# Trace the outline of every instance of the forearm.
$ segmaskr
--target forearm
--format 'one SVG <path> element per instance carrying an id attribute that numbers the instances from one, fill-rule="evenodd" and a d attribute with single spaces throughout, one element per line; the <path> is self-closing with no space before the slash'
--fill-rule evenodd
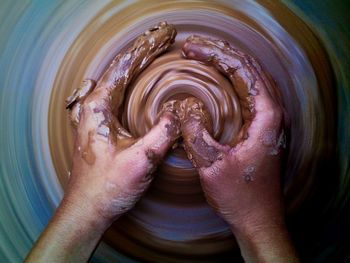
<path id="1" fill-rule="evenodd" d="M 28 256 L 25 262 L 86 262 L 92 254 L 102 235 L 109 225 L 108 223 L 98 219 L 98 216 L 94 212 L 87 202 L 72 202 L 69 198 L 65 198 L 60 205 L 51 221 L 37 242 Z"/>
<path id="2" fill-rule="evenodd" d="M 275 225 L 267 224 L 268 223 L 258 225 L 262 227 L 253 226 L 248 224 L 239 228 L 232 227 L 232 229 L 240 248 L 242 256 L 246 262 L 283 262 L 294 263 L 299 262 L 299 260 L 290 238 L 284 222 Z"/>

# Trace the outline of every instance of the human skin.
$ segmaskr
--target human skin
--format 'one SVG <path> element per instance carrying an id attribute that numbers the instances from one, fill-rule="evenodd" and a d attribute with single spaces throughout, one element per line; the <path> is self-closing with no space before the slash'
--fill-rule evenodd
<path id="1" fill-rule="evenodd" d="M 161 159 L 179 136 L 179 123 L 178 118 L 174 113 L 164 110 L 160 115 L 158 123 L 142 138 L 136 140 L 122 127 L 116 118 L 123 94 L 132 77 L 144 68 L 158 55 L 166 50 L 174 41 L 176 32 L 173 26 L 162 23 L 137 39 L 132 47 L 117 56 L 95 86 L 93 81 L 87 79 L 81 87 L 67 100 L 67 106 L 71 111 L 71 120 L 75 127 L 75 142 L 72 173 L 63 199 L 53 218 L 27 257 L 26 262 L 82 262 L 87 261 L 107 228 L 119 217 L 134 206 L 142 194 L 149 186 L 152 180 L 152 173 Z"/>
<path id="2" fill-rule="evenodd" d="M 240 247 L 242 256 L 246 262 L 299 262 L 297 255 L 290 240 L 285 223 L 283 200 L 281 188 L 281 175 L 280 166 L 284 141 L 283 130 L 283 109 L 278 101 L 278 94 L 271 79 L 253 58 L 231 47 L 227 42 L 193 36 L 188 38 L 183 47 L 184 56 L 189 59 L 196 59 L 213 66 L 229 78 L 239 98 L 242 109 L 243 125 L 234 147 L 219 144 L 210 134 L 210 118 L 201 102 L 193 103 L 191 107 L 185 110 L 185 116 L 181 118 L 181 130 L 188 156 L 199 172 L 201 184 L 208 202 L 221 217 L 228 223 L 234 234 Z"/>
<path id="3" fill-rule="evenodd" d="M 258 90 L 253 107 L 247 104 L 246 87 L 242 85 L 242 94 L 238 93 L 241 99 L 245 124 L 238 138 L 238 144 L 233 148 L 219 144 L 210 137 L 210 117 L 201 102 L 194 98 L 173 104 L 166 104 L 161 112 L 158 123 L 141 139 L 134 139 L 120 124 L 116 118 L 123 94 L 132 76 L 140 71 L 158 55 L 169 47 L 174 40 L 176 32 L 172 26 L 162 23 L 154 30 L 149 31 L 137 39 L 131 48 L 117 56 L 97 84 L 89 80 L 68 99 L 67 106 L 71 111 L 71 119 L 75 127 L 75 144 L 72 173 L 63 199 L 54 216 L 28 256 L 25 262 L 83 262 L 88 260 L 106 229 L 119 217 L 133 207 L 152 182 L 152 173 L 158 163 L 182 133 L 188 155 L 198 169 L 203 189 L 209 203 L 230 226 L 237 239 L 244 259 L 248 262 L 297 262 L 297 257 L 289 239 L 284 220 L 282 198 L 280 184 L 280 154 L 270 156 L 271 152 L 279 151 L 273 140 L 259 138 L 263 130 L 273 137 L 281 131 L 282 111 L 267 93 L 263 81 L 259 79 L 254 82 L 254 87 Z M 187 41 L 184 47 L 184 56 L 212 63 L 204 51 L 221 52 L 220 48 L 206 46 L 209 42 L 204 40 L 204 47 L 193 39 Z M 226 75 L 228 73 L 220 69 L 220 60 L 213 64 Z M 236 85 L 236 79 L 229 77 Z M 245 135 L 247 131 L 249 135 L 247 140 Z M 242 75 L 247 69 L 242 68 Z M 200 138 L 196 143 L 194 137 Z"/>

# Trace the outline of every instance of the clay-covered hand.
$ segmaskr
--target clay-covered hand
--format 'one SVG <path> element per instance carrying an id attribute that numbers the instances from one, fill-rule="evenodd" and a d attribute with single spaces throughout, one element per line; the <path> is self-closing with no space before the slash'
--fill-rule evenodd
<path id="1" fill-rule="evenodd" d="M 158 55 L 167 49 L 174 41 L 176 33 L 174 27 L 163 22 L 138 37 L 130 48 L 116 56 L 107 70 L 96 84 L 91 80 L 87 80 L 67 100 L 67 107 L 70 111 L 71 119 L 75 127 L 75 146 L 73 160 L 73 168 L 67 189 L 63 199 L 55 214 L 26 259 L 26 262 L 87 262 L 90 256 L 103 234 L 113 221 L 134 206 L 142 194 L 150 184 L 156 166 L 179 135 L 179 121 L 177 115 L 166 109 L 162 111 L 158 122 L 143 138 L 135 139 L 121 126 L 117 119 L 118 111 L 122 104 L 125 91 L 133 76 L 140 72 Z"/>
<path id="2" fill-rule="evenodd" d="M 211 125 L 209 116 L 206 112 L 201 101 L 191 106 L 185 112 L 188 116 L 182 119 L 182 130 L 185 141 L 185 147 L 190 158 L 199 171 L 204 191 L 209 202 L 224 219 L 235 226 L 252 219 L 257 220 L 256 215 L 263 216 L 267 213 L 282 213 L 280 178 L 280 150 L 283 139 L 282 126 L 282 109 L 270 94 L 272 83 L 253 58 L 232 48 L 224 41 L 214 40 L 193 36 L 188 39 L 183 47 L 183 51 L 186 58 L 199 60 L 214 66 L 231 80 L 234 89 L 239 97 L 241 106 L 244 123 L 234 147 L 221 145 L 212 138 L 208 129 Z"/>
<path id="3" fill-rule="evenodd" d="M 86 79 L 83 84 L 67 101 L 67 106 L 71 111 L 71 120 L 76 127 L 75 136 L 75 147 L 73 159 L 73 168 L 65 198 L 72 202 L 76 200 L 82 200 L 82 205 L 93 207 L 94 214 L 110 223 L 135 205 L 137 201 L 150 184 L 152 177 L 152 173 L 161 159 L 172 145 L 179 135 L 179 122 L 177 116 L 171 112 L 164 111 L 161 115 L 157 124 L 142 138 L 136 140 L 122 127 L 117 118 L 119 109 L 122 104 L 125 90 L 132 77 L 137 74 L 161 53 L 165 51 L 174 41 L 176 34 L 174 27 L 163 22 L 156 27 L 148 31 L 136 39 L 134 43 L 130 48 L 116 56 L 107 70 L 95 86 L 94 82 Z"/>
<path id="4" fill-rule="evenodd" d="M 183 47 L 183 53 L 186 58 L 198 60 L 213 66 L 229 78 L 239 98 L 242 110 L 243 126 L 233 147 L 219 144 L 210 134 L 211 121 L 201 102 L 191 103 L 186 104 L 188 108 L 184 110 L 185 117 L 181 118 L 181 128 L 187 154 L 199 172 L 202 187 L 208 202 L 223 219 L 229 224 L 240 244 L 247 242 L 247 236 L 253 236 L 266 235 L 266 239 L 271 237 L 263 229 L 277 229 L 278 233 L 285 233 L 283 202 L 281 190 L 280 170 L 281 148 L 284 144 L 283 125 L 283 110 L 279 102 L 277 92 L 272 81 L 252 57 L 234 49 L 225 41 L 211 39 L 195 36 L 188 38 Z M 279 234 L 275 238 L 281 242 Z M 268 241 L 261 238 L 259 242 Z"/>

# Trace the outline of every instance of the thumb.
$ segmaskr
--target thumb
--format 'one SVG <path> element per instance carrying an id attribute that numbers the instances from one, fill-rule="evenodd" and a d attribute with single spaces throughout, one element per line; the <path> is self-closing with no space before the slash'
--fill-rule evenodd
<path id="1" fill-rule="evenodd" d="M 85 98 L 92 92 L 96 85 L 95 81 L 94 81 L 90 79 L 85 79 L 78 88 L 74 90 L 72 95 L 66 99 L 66 109 L 70 109 L 70 119 L 72 124 L 76 127 L 79 125 L 80 117 L 80 113 L 81 105 Z"/>
<path id="2" fill-rule="evenodd" d="M 180 126 L 179 117 L 173 112 L 167 110 L 163 110 L 160 116 L 158 123 L 143 137 L 136 142 L 132 147 L 136 149 L 141 149 L 154 167 L 158 164 L 179 137 L 180 133 Z"/>
<path id="3" fill-rule="evenodd" d="M 206 168 L 211 166 L 215 162 L 222 159 L 231 147 L 222 145 L 213 139 L 211 135 L 212 129 L 212 123 L 210 115 L 205 108 L 203 103 L 198 99 L 193 97 L 190 97 L 181 102 L 179 117 L 180 115 L 181 130 L 184 141 L 185 149 L 188 157 L 196 168 Z"/>

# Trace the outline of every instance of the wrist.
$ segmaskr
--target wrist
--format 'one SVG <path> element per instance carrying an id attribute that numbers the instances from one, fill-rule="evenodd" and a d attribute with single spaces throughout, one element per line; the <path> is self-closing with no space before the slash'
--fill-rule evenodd
<path id="1" fill-rule="evenodd" d="M 88 234 L 90 232 L 96 233 L 102 235 L 113 222 L 113 220 L 102 215 L 97 208 L 93 201 L 86 197 L 80 197 L 67 194 L 63 199 L 55 214 L 55 219 L 64 221 L 68 224 L 73 226 L 79 226 L 84 228 L 84 234 Z"/>
<path id="2" fill-rule="evenodd" d="M 289 236 L 287 228 L 282 217 L 267 217 L 265 218 L 260 218 L 257 220 L 247 220 L 245 224 L 231 226 L 232 231 L 234 234 L 241 250 L 241 254 L 246 262 L 299 262 L 296 253 Z"/>
<path id="3" fill-rule="evenodd" d="M 261 232 L 269 231 L 269 230 L 285 228 L 284 216 L 282 212 L 277 212 L 277 209 L 270 213 L 266 209 L 261 211 L 255 209 L 254 212 L 247 213 L 245 214 L 229 220 L 228 222 L 231 229 L 235 234 L 243 234 L 254 235 Z"/>
<path id="4" fill-rule="evenodd" d="M 106 222 L 101 221 L 92 216 L 92 210 L 87 204 L 88 202 L 81 202 L 80 204 L 66 196 L 62 201 L 55 214 L 28 256 L 27 257 L 25 262 L 87 262 L 92 252 L 95 248 L 104 232 L 109 226 Z"/>

